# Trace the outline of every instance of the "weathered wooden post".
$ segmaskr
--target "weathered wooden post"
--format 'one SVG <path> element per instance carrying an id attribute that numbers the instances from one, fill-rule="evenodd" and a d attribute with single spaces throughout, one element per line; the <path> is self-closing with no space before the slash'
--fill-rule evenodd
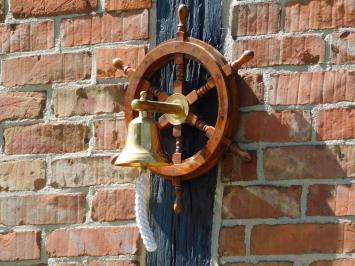
<path id="1" fill-rule="evenodd" d="M 147 265 L 177 265 L 181 266 L 192 265 L 209 265 L 210 261 L 211 237 L 214 195 L 217 173 L 215 168 L 207 174 L 202 177 L 184 184 L 184 212 L 177 216 L 172 209 L 175 198 L 175 190 L 171 183 L 166 181 L 162 178 L 157 177 L 153 178 L 152 186 L 151 213 L 151 223 L 159 248 L 157 252 L 148 254 Z M 176 13 L 179 4 L 184 3 L 189 7 L 189 17 L 187 30 L 191 36 L 206 41 L 218 49 L 222 47 L 221 0 L 190 0 L 186 1 L 172 0 L 157 0 L 157 44 L 175 36 L 178 24 Z M 207 80 L 204 70 L 196 63 L 189 63 L 187 67 L 186 78 L 192 89 L 204 85 Z M 183 150 L 189 155 L 199 148 L 204 145 L 205 137 L 196 130 L 191 130 L 188 139 L 183 140 L 188 150 Z M 173 88 L 172 82 L 175 69 L 168 66 L 160 74 L 160 89 Z M 210 109 L 202 108 L 205 112 L 204 117 L 213 122 L 216 106 Z M 213 91 L 202 103 L 214 105 L 216 95 Z M 189 130 L 187 127 L 181 130 Z"/>

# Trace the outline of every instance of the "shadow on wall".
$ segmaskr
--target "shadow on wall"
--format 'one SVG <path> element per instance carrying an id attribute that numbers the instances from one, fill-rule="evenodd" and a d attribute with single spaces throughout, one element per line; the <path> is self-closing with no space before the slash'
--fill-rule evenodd
<path id="1" fill-rule="evenodd" d="M 332 122 L 331 117 L 322 114 L 317 117 L 317 125 L 312 125 L 312 117 L 311 110 L 283 110 L 277 109 L 269 113 L 262 111 L 249 111 L 257 108 L 247 108 L 248 112 L 241 113 L 239 128 L 237 135 L 237 141 L 252 150 L 252 161 L 246 164 L 228 152 L 223 163 L 222 175 L 225 185 L 222 205 L 222 219 L 229 225 L 221 229 L 219 239 L 219 255 L 223 257 L 221 262 L 230 262 L 236 260 L 230 256 L 238 256 L 238 262 L 254 262 L 275 261 L 275 256 L 287 255 L 284 265 L 291 265 L 295 262 L 313 266 L 328 265 L 350 266 L 354 261 L 350 259 L 339 260 L 331 262 L 341 254 L 354 252 L 355 227 L 351 220 L 355 212 L 355 187 L 351 180 L 355 175 L 355 150 L 353 145 L 325 145 L 323 140 L 344 139 L 348 128 L 340 124 L 336 128 L 328 125 Z M 246 105 L 264 105 L 261 87 L 262 77 L 254 74 L 239 81 L 239 90 L 244 91 L 240 101 Z M 333 132 L 324 135 L 324 128 Z M 245 264 L 234 263 L 225 265 L 233 266 Z M 268 260 L 266 255 L 275 255 Z M 251 231 L 246 230 L 245 226 L 251 227 Z M 263 260 L 253 256 L 263 256 Z M 302 257 L 297 257 L 297 255 L 308 255 Z M 279 265 L 270 263 L 264 265 Z"/>

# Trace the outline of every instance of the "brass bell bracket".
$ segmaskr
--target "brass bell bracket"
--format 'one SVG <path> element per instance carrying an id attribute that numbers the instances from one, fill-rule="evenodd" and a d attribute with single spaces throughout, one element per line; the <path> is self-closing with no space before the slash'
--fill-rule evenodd
<path id="1" fill-rule="evenodd" d="M 185 122 L 189 113 L 189 104 L 185 96 L 179 93 L 176 93 L 168 97 L 165 102 L 147 100 L 148 93 L 146 91 L 142 91 L 140 95 L 141 96 L 139 100 L 137 99 L 133 100 L 131 104 L 132 109 L 136 111 L 141 111 L 156 112 L 165 114 L 168 122 L 173 125 L 179 125 Z"/>

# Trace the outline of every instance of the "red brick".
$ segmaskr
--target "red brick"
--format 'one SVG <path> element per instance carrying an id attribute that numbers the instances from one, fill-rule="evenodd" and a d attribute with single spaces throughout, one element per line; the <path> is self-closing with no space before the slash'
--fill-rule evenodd
<path id="1" fill-rule="evenodd" d="M 0 0 L 0 22 L 4 22 L 5 20 L 5 15 L 6 17 L 5 11 L 5 7 L 4 0 Z"/>
<path id="2" fill-rule="evenodd" d="M 255 152 L 251 152 L 252 159 L 250 162 L 246 162 L 242 161 L 240 157 L 236 156 L 231 153 L 226 153 L 226 154 L 223 160 L 222 167 L 222 173 L 223 181 L 227 182 L 234 181 L 245 181 L 256 180 L 257 178 L 257 157 Z"/>
<path id="3" fill-rule="evenodd" d="M 353 258 L 350 258 L 346 259 L 342 259 L 326 260 L 316 261 L 311 263 L 310 266 L 351 266 L 355 265 L 355 259 Z"/>
<path id="4" fill-rule="evenodd" d="M 232 36 L 235 37 L 249 35 L 255 35 L 264 34 L 275 33 L 279 31 L 280 10 L 279 4 L 273 3 L 260 3 L 256 4 L 250 4 L 238 5 L 234 7 L 233 12 L 232 32 Z"/>
<path id="5" fill-rule="evenodd" d="M 124 120 L 120 120 L 114 119 L 116 120 L 100 120 L 94 122 L 95 130 L 95 134 L 96 150 L 112 150 L 121 149 L 124 147 L 126 136 L 126 125 Z"/>
<path id="6" fill-rule="evenodd" d="M 151 8 L 152 6 L 152 1 L 150 0 L 107 0 L 106 3 L 106 9 L 107 11 L 122 10 L 140 9 Z"/>
<path id="7" fill-rule="evenodd" d="M 136 168 L 114 167 L 110 162 L 110 157 L 91 157 L 87 158 L 78 158 L 57 160 L 52 163 L 52 186 L 57 188 L 70 187 L 79 187 L 96 185 L 109 184 L 132 182 L 138 175 L 138 171 Z"/>
<path id="8" fill-rule="evenodd" d="M 342 33 L 336 33 L 332 34 L 331 51 L 332 49 L 332 62 L 336 64 L 351 63 L 355 63 L 355 54 L 353 48 L 355 45 L 355 32 L 344 32 Z"/>
<path id="9" fill-rule="evenodd" d="M 46 162 L 41 160 L 25 161 L 16 161 L 0 162 L 0 191 L 10 191 L 33 190 L 38 190 L 43 188 L 46 184 Z"/>
<path id="10" fill-rule="evenodd" d="M 294 37 L 274 37 L 262 39 L 248 40 L 242 40 L 234 42 L 234 58 L 236 58 L 242 54 L 246 50 L 252 50 L 257 56 L 244 66 L 251 67 L 260 67 L 280 65 L 293 65 L 316 64 L 324 62 L 325 49 L 325 45 L 324 41 L 321 37 L 309 35 L 310 36 Z"/>
<path id="11" fill-rule="evenodd" d="M 244 243 L 245 235 L 245 230 L 244 226 L 237 226 L 233 227 L 225 227 L 221 229 L 219 237 L 219 255 L 222 256 L 230 256 L 245 255 L 246 251 L 245 242 Z"/>
<path id="12" fill-rule="evenodd" d="M 271 77 L 271 84 L 269 94 L 269 102 L 271 105 L 310 104 L 318 104 L 335 103 L 343 101 L 355 102 L 355 71 L 345 70 L 339 70 L 337 71 L 313 72 L 290 73 L 275 75 Z"/>
<path id="13" fill-rule="evenodd" d="M 87 149 L 88 128 L 82 124 L 34 124 L 36 125 L 14 127 L 5 129 L 4 131 L 5 149 L 5 154 L 33 154 L 56 153 L 64 153 L 81 151 Z"/>
<path id="14" fill-rule="evenodd" d="M 311 139 L 311 115 L 309 111 L 280 111 L 271 113 L 261 112 L 242 113 L 238 134 L 238 139 L 243 142 L 253 142 L 264 141 L 268 142 L 293 141 L 306 141 Z"/>
<path id="15" fill-rule="evenodd" d="M 264 102 L 264 85 L 263 78 L 261 74 L 246 73 L 240 76 L 238 74 L 237 79 L 237 84 L 239 95 L 240 103 L 241 107 L 248 106 L 263 104 Z"/>
<path id="16" fill-rule="evenodd" d="M 25 0 L 27 1 L 19 0 L 11 0 L 11 11 L 15 17 L 29 17 L 33 16 L 37 17 L 42 16 L 52 16 L 65 14 L 76 13 L 87 13 L 97 10 L 98 0 L 60 0 L 55 1 L 49 0 Z"/>
<path id="17" fill-rule="evenodd" d="M 238 262 L 240 263 L 230 263 L 224 265 L 226 266 L 253 266 L 256 264 L 250 263 Z"/>
<path id="18" fill-rule="evenodd" d="M 253 227 L 251 235 L 251 254 L 256 255 L 263 255 L 296 254 L 325 253 L 349 253 L 354 252 L 355 248 L 354 242 L 355 240 L 355 224 L 344 223 L 342 224 L 297 224 L 275 225 L 257 225 Z M 267 239 L 267 244 L 264 243 Z"/>
<path id="19" fill-rule="evenodd" d="M 147 9 L 142 11 L 133 11 L 117 14 L 106 13 L 102 15 L 80 17 L 67 19 L 62 22 L 61 27 L 63 34 L 63 46 L 72 46 L 101 43 L 127 41 L 128 40 L 137 40 L 146 39 L 149 37 L 148 26 L 149 14 Z"/>
<path id="20" fill-rule="evenodd" d="M 77 256 L 107 256 L 130 255 L 136 255 L 139 251 L 139 245 L 140 239 L 138 229 L 127 227 L 98 227 L 96 228 L 86 228 L 64 229 L 60 229 L 49 233 L 46 244 L 47 254 L 50 257 Z"/>
<path id="21" fill-rule="evenodd" d="M 86 199 L 84 194 L 48 194 L 44 195 L 34 195 L 16 196 L 0 197 L 0 224 L 8 225 L 13 225 L 34 224 L 38 225 L 45 224 L 56 224 L 79 223 L 83 223 L 85 220 L 86 204 Z"/>
<path id="22" fill-rule="evenodd" d="M 343 145 L 337 145 L 333 146 L 303 146 L 291 147 L 267 148 L 264 154 L 264 169 L 265 177 L 270 180 L 297 179 L 332 179 L 339 178 L 354 177 L 355 171 L 355 166 L 354 162 L 355 154 L 355 146 L 351 145 L 347 146 Z"/>
<path id="23" fill-rule="evenodd" d="M 336 216 L 355 215 L 355 205 L 353 204 L 355 201 L 355 184 L 349 184 L 347 185 L 313 185 L 309 187 L 308 199 L 307 208 L 307 215 L 314 216 Z"/>
<path id="24" fill-rule="evenodd" d="M 117 69 L 113 67 L 112 62 L 113 58 L 119 58 L 123 60 L 124 64 L 135 68 L 143 59 L 145 55 L 145 47 L 120 47 L 116 48 L 98 48 L 96 51 L 97 73 L 97 78 L 101 79 L 108 78 L 114 78 L 123 77 L 124 75 L 122 71 Z"/>
<path id="25" fill-rule="evenodd" d="M 354 11 L 355 13 L 354 3 L 350 0 L 330 0 L 326 1 L 312 0 L 302 1 L 295 0 L 287 2 L 285 9 L 285 30 L 293 32 L 310 30 L 313 29 L 325 29 L 341 27 L 355 27 Z"/>
<path id="26" fill-rule="evenodd" d="M 259 262 L 261 263 L 257 263 L 256 266 L 291 266 L 295 265 L 291 262 Z"/>
<path id="27" fill-rule="evenodd" d="M 231 187 L 226 187 L 224 191 L 223 206 L 223 219 L 238 219 L 261 218 L 293 217 L 294 218 L 300 216 L 300 199 L 302 191 L 301 187 L 297 186 L 286 187 L 256 186 L 242 187 L 235 186 Z"/>
<path id="28" fill-rule="evenodd" d="M 137 263 L 132 261 L 120 260 L 94 260 L 96 261 L 91 261 L 89 262 L 89 266 L 136 266 L 139 264 Z"/>
<path id="29" fill-rule="evenodd" d="M 5 86 L 11 86 L 31 84 L 46 84 L 82 80 L 91 78 L 91 55 L 87 52 L 81 52 L 79 53 L 74 53 L 58 54 L 23 57 L 5 60 L 4 67 L 3 82 Z"/>
<path id="30" fill-rule="evenodd" d="M 43 115 L 43 111 L 45 107 L 46 97 L 46 93 L 40 92 L 8 92 L 4 93 L 0 93 L 0 122 L 6 120 L 30 119 L 41 118 Z"/>
<path id="31" fill-rule="evenodd" d="M 54 47 L 54 21 L 43 21 L 45 22 L 33 23 L 28 23 L 5 25 L 0 25 L 0 53 L 8 53 L 30 51 L 40 50 L 44 50 L 49 49 Z"/>
<path id="32" fill-rule="evenodd" d="M 322 110 L 318 112 L 317 121 L 317 139 L 321 140 L 342 139 L 350 139 L 355 138 L 355 109 L 331 109 L 327 110 Z"/>
<path id="33" fill-rule="evenodd" d="M 83 263 L 71 262 L 53 262 L 55 263 L 51 265 L 56 266 L 84 266 L 84 264 Z M 46 266 L 48 265 L 44 265 L 42 266 Z"/>
<path id="34" fill-rule="evenodd" d="M 54 112 L 57 117 L 64 117 L 80 115 L 89 115 L 105 113 L 109 113 L 123 111 L 124 99 L 124 91 L 122 85 L 94 85 L 87 87 L 58 89 L 53 92 L 53 106 Z"/>
<path id="35" fill-rule="evenodd" d="M 41 259 L 41 231 L 17 231 L 19 232 L 0 233 L 0 261 L 9 261 L 28 260 Z"/>
<path id="36" fill-rule="evenodd" d="M 93 200 L 92 215 L 93 220 L 98 221 L 105 221 L 126 220 L 130 220 L 135 218 L 134 206 L 135 198 L 135 190 L 131 188 L 118 188 L 120 189 L 110 190 L 104 189 L 98 191 L 95 195 Z"/>
<path id="37" fill-rule="evenodd" d="M 294 266 L 293 262 L 261 262 L 257 263 L 240 263 L 224 264 L 227 266 Z"/>

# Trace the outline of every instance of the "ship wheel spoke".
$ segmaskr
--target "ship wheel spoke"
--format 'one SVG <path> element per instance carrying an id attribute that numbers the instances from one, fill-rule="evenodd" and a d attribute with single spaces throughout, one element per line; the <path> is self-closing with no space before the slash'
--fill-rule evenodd
<path id="1" fill-rule="evenodd" d="M 165 101 L 168 97 L 170 95 L 165 92 L 160 90 L 157 86 L 153 85 L 149 80 L 143 78 L 141 81 L 141 90 L 144 91 L 148 91 L 160 101 Z M 113 66 L 119 70 L 123 71 L 124 74 L 128 76 L 128 78 L 129 78 L 131 74 L 135 72 L 136 70 L 130 66 L 124 65 L 123 61 L 119 58 L 115 58 L 113 61 Z"/>
<path id="2" fill-rule="evenodd" d="M 174 59 L 176 68 L 176 79 L 174 83 L 174 92 L 184 94 L 185 85 L 186 65 L 186 61 L 183 54 L 176 54 Z M 176 140 L 176 147 L 175 152 L 172 156 L 172 160 L 173 164 L 177 165 L 182 163 L 183 151 L 182 125 L 178 125 L 173 127 L 173 135 Z M 178 11 L 179 22 L 178 27 L 176 39 L 179 41 L 185 41 L 187 37 L 186 28 L 188 13 L 188 9 L 186 5 L 180 5 Z M 183 186 L 181 177 L 173 177 L 172 181 L 175 191 L 176 196 L 174 204 L 174 211 L 178 214 L 182 212 L 184 208 L 182 199 L 183 195 Z"/>
<path id="3" fill-rule="evenodd" d="M 185 96 L 188 102 L 190 106 L 191 105 L 204 96 L 210 91 L 215 88 L 215 83 L 213 79 L 214 78 L 209 78 L 206 84 L 202 86 L 198 89 L 197 90 L 193 90 Z"/>
<path id="4" fill-rule="evenodd" d="M 200 130 L 209 138 L 211 138 L 214 133 L 215 129 L 215 127 L 210 125 L 206 122 L 204 121 L 195 114 L 191 112 L 190 112 L 187 117 L 186 122 L 188 124 L 199 129 Z"/>
<path id="5" fill-rule="evenodd" d="M 166 114 L 164 114 L 160 116 L 158 120 L 158 125 L 159 129 L 164 129 L 169 127 L 172 126 L 169 122 L 167 118 Z"/>
<path id="6" fill-rule="evenodd" d="M 197 128 L 203 132 L 204 132 L 206 136 L 210 139 L 213 135 L 215 131 L 215 127 L 210 125 L 206 122 L 201 119 L 196 115 L 190 112 L 187 118 L 187 123 Z M 236 142 L 231 139 L 224 137 L 222 141 L 223 143 L 229 151 L 238 156 L 244 161 L 248 161 L 247 162 L 251 160 L 251 156 L 247 151 L 243 151 Z"/>
<path id="7" fill-rule="evenodd" d="M 185 87 L 186 83 L 185 79 L 186 73 L 186 60 L 184 56 L 184 54 L 176 54 L 174 58 L 175 67 L 176 75 L 176 79 L 174 82 L 174 93 L 177 93 L 184 94 Z M 183 146 L 182 125 L 175 125 L 173 128 L 173 136 L 175 137 L 176 143 L 176 147 L 175 152 L 172 156 L 172 162 L 175 164 L 180 164 L 182 163 L 183 151 Z"/>
<path id="8" fill-rule="evenodd" d="M 143 91 L 147 91 L 150 93 L 160 101 L 164 102 L 169 96 L 169 94 L 168 93 L 161 90 L 156 86 L 149 81 L 145 79 L 142 79 L 141 86 L 141 90 Z"/>
<path id="9" fill-rule="evenodd" d="M 251 60 L 254 56 L 254 52 L 249 50 L 245 50 L 242 55 L 236 60 L 223 66 L 222 69 L 224 73 L 227 77 L 237 74 L 238 70 L 245 64 Z"/>
<path id="10" fill-rule="evenodd" d="M 254 54 L 252 51 L 247 50 L 236 60 L 223 66 L 223 71 L 226 76 L 230 76 L 236 74 L 238 70 L 241 66 L 249 61 L 253 58 Z M 198 89 L 192 90 L 186 97 L 189 104 L 191 105 L 204 96 L 210 91 L 216 87 L 216 84 L 213 78 L 209 78 L 206 84 L 202 86 Z"/>

